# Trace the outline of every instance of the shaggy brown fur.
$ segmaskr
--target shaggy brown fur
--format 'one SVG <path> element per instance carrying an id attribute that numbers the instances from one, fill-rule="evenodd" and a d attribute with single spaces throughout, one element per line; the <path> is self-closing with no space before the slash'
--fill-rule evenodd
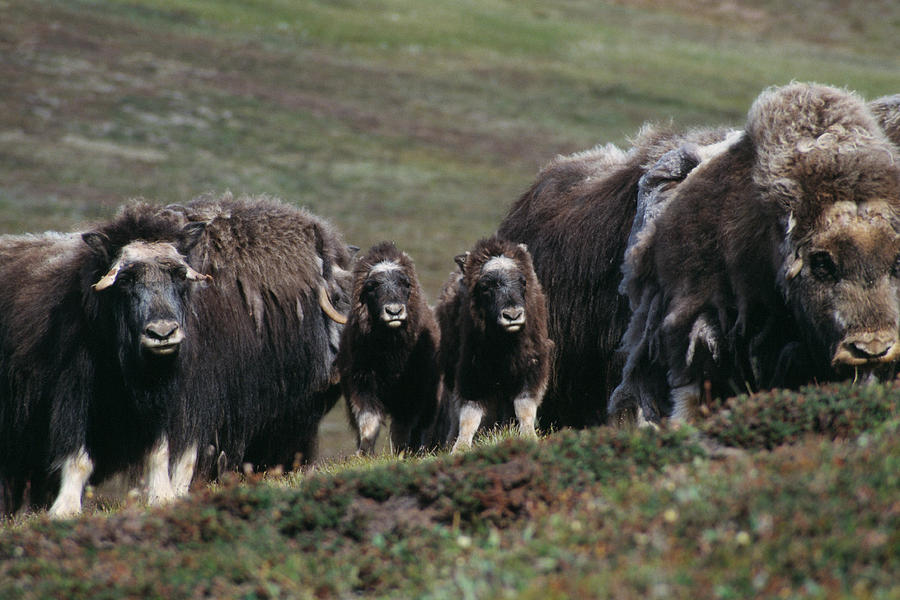
<path id="1" fill-rule="evenodd" d="M 635 403 L 651 420 L 672 410 L 677 418 L 690 419 L 703 395 L 700 385 L 709 380 L 713 396 L 778 384 L 841 378 L 859 371 L 875 376 L 893 372 L 893 364 L 900 356 L 897 258 L 900 253 L 900 166 L 896 153 L 859 97 L 841 90 L 815 85 L 796 84 L 764 92 L 750 110 L 744 136 L 693 169 L 675 189 L 661 193 L 665 207 L 648 228 L 633 234 L 624 284 L 635 309 L 625 341 L 630 366 L 614 398 L 614 411 Z M 668 399 L 658 396 L 663 389 L 669 389 Z"/>
<path id="2" fill-rule="evenodd" d="M 307 211 L 268 197 L 233 197 L 228 193 L 221 197 L 201 197 L 177 209 L 187 220 L 207 223 L 204 235 L 189 256 L 191 263 L 214 279 L 196 298 L 192 310 L 197 337 L 195 371 L 190 379 L 181 421 L 171 426 L 180 430 L 178 451 L 202 450 L 201 472 L 212 477 L 226 465 L 236 469 L 249 462 L 258 468 L 278 465 L 288 468 L 312 462 L 316 457 L 318 423 L 339 398 L 335 363 L 342 326 L 327 317 L 320 307 L 317 292 L 324 285 L 333 305 L 346 315 L 349 309 L 350 253 L 333 225 Z"/>
<path id="3" fill-rule="evenodd" d="M 900 147 L 900 94 L 890 96 L 886 96 L 870 102 L 869 107 L 884 132 L 894 145 Z"/>
<path id="4" fill-rule="evenodd" d="M 523 435 L 534 435 L 534 420 L 547 384 L 553 343 L 547 336 L 547 314 L 544 296 L 525 246 L 494 237 L 482 240 L 468 253 L 457 258 L 462 273 L 453 275 L 445 286 L 436 312 L 441 331 L 440 357 L 450 416 L 450 439 L 457 439 L 453 449 L 470 444 L 478 426 L 490 426 L 515 415 Z"/>
<path id="5" fill-rule="evenodd" d="M 39 507 L 56 495 L 53 512 L 62 517 L 80 510 L 82 489 L 92 472 L 96 480 L 136 463 L 166 438 L 167 424 L 193 339 L 187 328 L 189 299 L 195 294 L 194 282 L 200 279 L 183 257 L 198 240 L 203 224 L 185 225 L 172 214 L 139 202 L 122 209 L 116 217 L 85 233 L 6 236 L 0 238 L 0 371 L 0 485 L 4 490 L 4 511 L 15 512 L 26 499 Z M 63 489 L 57 494 L 55 481 L 62 470 Z M 166 461 L 162 462 L 162 475 L 168 480 Z M 24 496 L 27 484 L 30 488 L 30 499 Z"/>
<path id="6" fill-rule="evenodd" d="M 607 398 L 619 381 L 624 360 L 617 351 L 631 313 L 627 299 L 618 293 L 623 257 L 635 215 L 639 179 L 663 154 L 688 142 L 705 145 L 721 141 L 729 131 L 722 129 L 698 130 L 685 133 L 662 128 L 646 127 L 635 140 L 633 149 L 624 152 L 610 145 L 556 159 L 543 169 L 532 187 L 514 203 L 497 232 L 504 238 L 526 243 L 534 260 L 534 266 L 547 298 L 549 335 L 557 344 L 548 390 L 541 408 L 541 425 L 582 427 L 605 423 L 607 416 Z"/>
<path id="7" fill-rule="evenodd" d="M 167 495 L 187 492 L 199 448 L 204 472 L 212 475 L 223 462 L 290 466 L 314 458 L 318 423 L 338 397 L 333 367 L 341 326 L 325 316 L 317 290 L 327 288 L 333 303 L 346 313 L 349 287 L 349 253 L 334 228 L 306 212 L 267 198 L 234 199 L 227 195 L 163 209 L 140 203 L 125 207 L 115 218 L 86 233 L 0 237 L 0 301 L 0 478 L 8 512 L 20 506 L 27 482 L 35 505 L 48 501 L 53 473 L 61 469 L 65 502 L 59 515 L 79 510 L 81 490 L 92 470 L 96 480 L 149 456 L 157 471 L 151 477 Z M 168 480 L 171 455 L 173 482 Z"/>
<path id="8" fill-rule="evenodd" d="M 359 451 L 372 453 L 381 423 L 388 415 L 391 419 L 391 440 L 394 451 L 407 451 L 432 447 L 434 424 L 437 414 L 439 375 L 437 364 L 439 332 L 432 310 L 427 304 L 412 259 L 390 242 L 383 242 L 372 247 L 356 264 L 353 275 L 352 311 L 342 335 L 337 364 L 352 426 L 356 430 Z"/>

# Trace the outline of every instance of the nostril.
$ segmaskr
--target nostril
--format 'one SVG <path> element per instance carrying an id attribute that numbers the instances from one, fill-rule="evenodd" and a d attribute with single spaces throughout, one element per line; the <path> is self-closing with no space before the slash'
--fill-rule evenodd
<path id="1" fill-rule="evenodd" d="M 512 322 L 519 321 L 522 317 L 524 312 L 523 309 L 504 309 L 501 313 L 502 317 L 506 320 Z"/>
<path id="2" fill-rule="evenodd" d="M 390 304 L 384 306 L 385 313 L 389 316 L 393 317 L 397 317 L 402 316 L 405 312 L 405 306 L 401 304 Z"/>
<path id="3" fill-rule="evenodd" d="M 156 321 L 149 324 L 145 329 L 145 334 L 150 338 L 160 340 L 164 340 L 175 334 L 179 327 L 178 324 L 172 321 Z"/>
<path id="4" fill-rule="evenodd" d="M 886 355 L 894 344 L 891 342 L 879 342 L 853 342 L 851 345 L 853 350 L 857 353 L 867 358 L 879 358 Z"/>

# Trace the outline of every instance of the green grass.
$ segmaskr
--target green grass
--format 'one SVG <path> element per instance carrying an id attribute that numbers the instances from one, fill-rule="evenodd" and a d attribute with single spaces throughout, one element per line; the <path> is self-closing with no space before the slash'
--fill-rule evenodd
<path id="1" fill-rule="evenodd" d="M 60 524 L 36 517 L 0 533 L 0 593 L 9 598 L 188 597 L 207 594 L 232 598 L 307 597 L 600 597 L 744 598 L 748 597 L 835 598 L 894 598 L 900 591 L 894 574 L 900 561 L 900 418 L 897 385 L 858 387 L 849 384 L 738 399 L 700 429 L 619 431 L 604 427 L 583 432 L 561 431 L 535 443 L 504 434 L 456 457 L 442 454 L 419 459 L 354 459 L 341 468 L 280 481 L 227 482 L 167 509 L 148 511 L 135 507 Z M 791 444 L 775 443 L 760 452 L 758 442 L 727 434 L 745 429 L 750 414 L 758 429 L 778 438 L 780 423 L 764 418 L 796 405 Z M 847 397 L 863 398 L 865 410 L 843 423 Z"/>

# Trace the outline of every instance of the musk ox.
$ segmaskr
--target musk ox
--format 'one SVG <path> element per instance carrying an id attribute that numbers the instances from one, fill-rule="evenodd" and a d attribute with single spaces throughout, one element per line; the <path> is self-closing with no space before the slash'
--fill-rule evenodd
<path id="1" fill-rule="evenodd" d="M 623 380 L 610 402 L 613 412 L 637 410 L 653 421 L 669 413 L 678 421 L 694 418 L 704 397 L 725 395 L 746 389 L 857 377 L 867 379 L 892 375 L 900 355 L 900 279 L 900 165 L 897 150 L 886 137 L 862 100 L 853 94 L 825 86 L 794 84 L 764 92 L 751 107 L 745 130 L 705 157 L 688 147 L 674 152 L 694 167 L 670 169 L 679 183 L 667 190 L 648 180 L 646 205 L 655 206 L 655 215 L 633 231 L 625 262 L 624 285 L 634 312 L 623 344 L 628 356 Z"/>
<path id="2" fill-rule="evenodd" d="M 203 234 L 204 223 L 183 224 L 172 215 L 141 202 L 125 207 L 115 218 L 85 233 L 0 236 L 0 477 L 4 491 L 4 511 L 11 514 L 20 508 L 27 495 L 37 506 L 49 501 L 56 479 L 61 480 L 50 514 L 63 517 L 80 511 L 82 490 L 89 477 L 102 478 L 149 455 L 149 499 L 154 502 L 169 496 L 167 436 L 170 403 L 189 368 L 185 361 L 195 333 L 190 326 L 190 303 L 199 282 L 209 279 L 184 259 Z"/>
<path id="3" fill-rule="evenodd" d="M 233 199 L 228 196 L 218 200 L 200 199 L 185 206 L 159 208 L 141 202 L 127 206 L 111 221 L 83 234 L 0 237 L 0 354 L 0 467 L 8 513 L 19 509 L 29 483 L 31 504 L 44 504 L 57 477 L 62 481 L 50 514 L 63 517 L 80 511 L 82 490 L 89 478 L 99 479 L 146 459 L 149 502 L 161 502 L 186 492 L 201 448 L 206 472 L 223 456 L 236 465 L 244 461 L 290 465 L 299 451 L 307 461 L 313 454 L 317 422 L 336 399 L 332 365 L 337 349 L 342 318 L 332 304 L 346 302 L 348 252 L 334 230 L 326 223 L 305 212 L 268 199 Z"/>
<path id="4" fill-rule="evenodd" d="M 703 129 L 686 132 L 647 126 L 642 130 L 629 151 L 625 152 L 610 144 L 556 159 L 543 168 L 533 185 L 513 204 L 497 231 L 503 238 L 526 243 L 533 258 L 535 270 L 547 297 L 549 334 L 556 346 L 549 384 L 540 413 L 541 424 L 546 427 L 584 427 L 607 422 L 606 400 L 619 382 L 624 361 L 618 349 L 631 314 L 627 298 L 618 294 L 623 257 L 635 215 L 639 181 L 647 169 L 666 153 L 686 143 L 704 146 L 722 141 L 730 132 L 726 129 Z"/>
<path id="5" fill-rule="evenodd" d="M 431 447 L 438 400 L 439 374 L 437 363 L 438 327 L 431 309 L 427 304 L 412 259 L 389 241 L 374 246 L 356 262 L 353 274 L 352 309 L 342 335 L 337 364 L 352 426 L 356 431 L 359 452 L 372 453 L 382 421 L 388 415 L 391 419 L 391 443 L 394 450 L 405 451 Z"/>
<path id="6" fill-rule="evenodd" d="M 455 257 L 461 272 L 453 274 L 443 288 L 436 313 L 441 332 L 440 358 L 449 416 L 456 421 L 450 424 L 450 440 L 455 437 L 454 450 L 471 445 L 473 437 L 480 425 L 492 425 L 515 416 L 522 435 L 535 436 L 535 417 L 547 386 L 553 342 L 547 336 L 545 299 L 526 247 L 495 236 L 478 242 L 469 253 Z"/>
<path id="7" fill-rule="evenodd" d="M 822 357 L 828 354 L 814 338 L 820 316 L 796 291 L 801 280 L 794 282 L 789 301 L 787 285 L 773 286 L 772 269 L 762 262 L 784 238 L 798 242 L 796 235 L 766 238 L 758 226 L 790 217 L 784 192 L 780 205 L 772 200 L 778 187 L 791 184 L 805 207 L 825 207 L 827 200 L 808 202 L 816 177 L 832 181 L 831 187 L 845 186 L 845 194 L 855 198 L 880 185 L 889 192 L 896 169 L 866 107 L 852 94 L 813 85 L 797 84 L 781 90 L 787 97 L 795 92 L 797 125 L 791 127 L 772 104 L 757 104 L 752 116 L 755 129 L 736 133 L 725 128 L 678 133 L 646 127 L 627 154 L 610 145 L 556 160 L 543 170 L 536 183 L 513 206 L 499 230 L 502 235 L 528 243 L 550 303 L 550 332 L 558 346 L 556 365 L 541 415 L 549 422 L 578 426 L 603 421 L 608 393 L 619 383 L 621 369 L 642 374 L 616 390 L 608 410 L 617 417 L 634 416 L 639 407 L 651 421 L 673 410 L 668 372 L 650 369 L 647 362 L 673 350 L 673 342 L 652 327 L 667 315 L 660 303 L 671 300 L 669 284 L 654 294 L 655 272 L 645 278 L 642 267 L 662 258 L 640 259 L 645 247 L 668 249 L 670 262 L 684 264 L 681 243 L 687 235 L 698 235 L 693 244 L 730 244 L 735 251 L 720 272 L 702 256 L 704 269 L 678 280 L 680 301 L 688 301 L 689 291 L 711 284 L 701 273 L 715 272 L 720 279 L 733 280 L 707 290 L 723 295 L 684 322 L 683 357 L 711 368 L 703 353 L 719 357 L 711 362 L 723 376 L 709 379 L 709 395 L 847 376 L 849 369 Z M 691 183 L 695 213 L 683 208 L 666 217 L 667 234 L 658 234 L 659 223 L 646 225 L 669 212 L 669 207 L 686 202 L 683 187 L 694 179 L 694 169 L 722 177 L 722 185 L 700 189 Z M 783 179 L 783 172 L 767 167 L 770 155 L 811 170 L 803 179 Z M 891 98 L 874 101 L 870 106 L 888 133 L 895 108 Z M 884 311 L 867 300 L 846 327 L 856 328 Z M 833 154 L 832 161 L 810 161 L 809 142 L 797 129 L 819 132 L 814 140 L 819 157 Z M 750 200 L 737 207 L 720 199 L 742 186 Z M 714 232 L 716 215 L 732 220 L 727 233 Z M 633 255 L 624 266 L 626 281 L 620 281 L 626 246 Z M 859 139 L 836 133 L 842 126 L 858 133 Z M 616 349 L 626 327 L 630 327 L 621 355 Z M 850 218 L 836 214 L 819 218 L 824 222 Z M 807 290 L 811 279 L 807 260 L 804 281 Z M 685 223 L 700 223 L 682 226 L 674 221 L 676 212 Z M 737 169 L 731 178 L 722 176 L 729 168 Z M 770 286 L 767 292 L 743 289 Z M 745 246 L 756 244 L 757 256 Z M 867 160 L 869 152 L 882 157 Z M 731 263 L 739 257 L 747 263 Z"/>
<path id="8" fill-rule="evenodd" d="M 316 457 L 318 423 L 339 398 L 335 360 L 349 302 L 351 253 L 334 227 L 309 212 L 266 197 L 234 198 L 229 193 L 221 197 L 203 196 L 184 206 L 171 207 L 188 223 L 205 223 L 203 234 L 188 256 L 189 262 L 213 280 L 197 294 L 191 310 L 197 333 L 192 377 L 186 380 L 181 408 L 170 428 L 178 442 L 172 453 L 186 467 L 172 469 L 176 494 L 186 492 L 193 462 L 200 460 L 200 474 L 213 478 L 224 468 L 241 468 L 248 462 L 258 469 L 279 466 L 288 468 L 312 462 Z"/>

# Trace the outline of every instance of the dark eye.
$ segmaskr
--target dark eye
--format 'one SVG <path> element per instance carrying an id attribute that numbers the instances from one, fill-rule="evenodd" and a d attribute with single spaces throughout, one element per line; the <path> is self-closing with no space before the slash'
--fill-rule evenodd
<path id="1" fill-rule="evenodd" d="M 520 275 L 519 278 L 519 284 L 524 288 L 526 287 L 527 283 L 526 277 L 524 275 Z"/>
<path id="2" fill-rule="evenodd" d="M 128 270 L 122 269 L 124 270 L 120 270 L 116 276 L 116 284 L 125 286 L 133 284 L 135 280 L 135 274 L 133 270 L 129 269 Z"/>
<path id="3" fill-rule="evenodd" d="M 410 279 L 407 274 L 401 274 L 398 279 L 399 284 L 404 287 L 410 287 L 411 284 Z"/>
<path id="4" fill-rule="evenodd" d="M 187 269 L 182 266 L 176 266 L 172 271 L 173 278 L 176 280 L 182 280 L 180 281 L 186 280 L 187 276 Z"/>
<path id="5" fill-rule="evenodd" d="M 809 259 L 810 269 L 813 275 L 818 279 L 824 281 L 836 281 L 839 279 L 837 266 L 834 261 L 829 252 L 825 251 L 817 251 L 809 255 Z"/>

